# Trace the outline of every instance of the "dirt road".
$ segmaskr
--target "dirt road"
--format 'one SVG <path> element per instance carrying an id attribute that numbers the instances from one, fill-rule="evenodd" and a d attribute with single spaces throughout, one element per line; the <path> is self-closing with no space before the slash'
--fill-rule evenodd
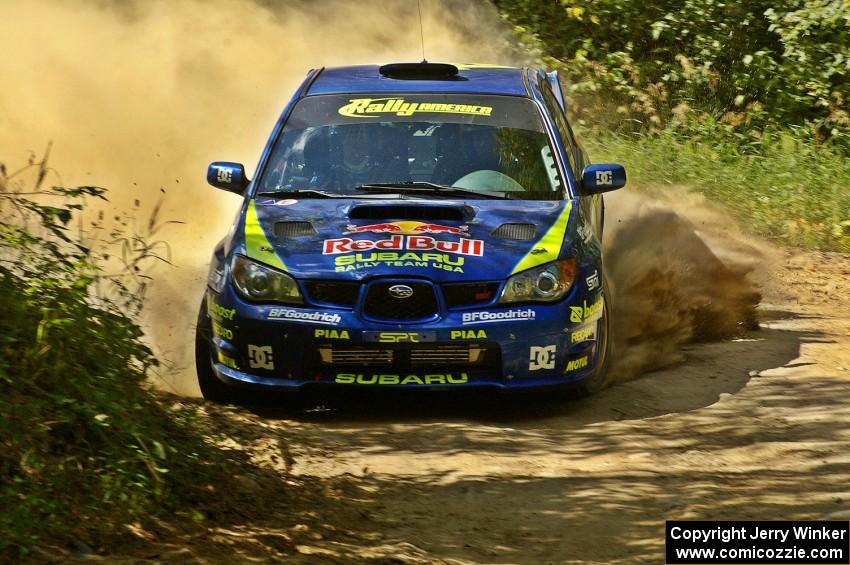
<path id="1" fill-rule="evenodd" d="M 228 439 L 224 443 L 248 456 L 257 469 L 222 486 L 224 498 L 240 497 L 239 512 L 231 504 L 192 527 L 164 525 L 123 549 L 123 558 L 215 562 L 249 559 L 293 562 L 486 563 L 661 563 L 664 519 L 850 519 L 850 255 L 788 251 L 770 274 L 759 311 L 762 328 L 736 340 L 686 346 L 684 362 L 616 386 L 589 400 L 566 402 L 535 397 L 506 399 L 432 398 L 355 399 L 331 409 L 223 408 L 198 403 Z"/>

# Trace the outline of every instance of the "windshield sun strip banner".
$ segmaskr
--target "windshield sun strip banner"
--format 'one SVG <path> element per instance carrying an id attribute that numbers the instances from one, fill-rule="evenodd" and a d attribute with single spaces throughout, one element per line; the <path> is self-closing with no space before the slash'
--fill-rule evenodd
<path id="1" fill-rule="evenodd" d="M 257 214 L 255 201 L 251 199 L 246 212 L 245 224 L 244 228 L 246 252 L 248 257 L 257 261 L 277 268 L 281 270 L 286 270 L 285 264 L 274 250 L 274 248 L 268 239 L 261 225 Z"/>
<path id="2" fill-rule="evenodd" d="M 570 215 L 571 207 L 571 201 L 566 201 L 564 208 L 548 231 L 533 245 L 531 249 L 517 264 L 511 273 L 511 275 L 518 273 L 537 266 L 557 260 L 560 254 Z"/>
<path id="3" fill-rule="evenodd" d="M 362 117 L 371 118 L 376 117 L 380 114 L 394 114 L 398 116 L 411 116 L 416 113 L 435 113 L 464 114 L 480 116 L 490 116 L 493 110 L 492 106 L 452 103 L 431 101 L 409 102 L 400 96 L 380 98 L 363 98 L 349 99 L 348 103 L 338 109 L 338 114 L 349 117 Z"/>
<path id="4" fill-rule="evenodd" d="M 288 118 L 284 131 L 340 125 L 375 123 L 394 123 L 398 122 L 470 124 L 542 132 L 546 130 L 535 102 L 528 98 L 517 96 L 491 95 L 477 95 L 458 93 L 408 93 L 400 94 L 372 93 L 354 94 L 327 94 L 308 96 L 298 102 Z"/>

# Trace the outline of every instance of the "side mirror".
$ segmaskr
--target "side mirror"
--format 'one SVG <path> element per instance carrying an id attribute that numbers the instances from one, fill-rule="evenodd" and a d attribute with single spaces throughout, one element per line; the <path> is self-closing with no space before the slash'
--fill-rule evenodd
<path id="1" fill-rule="evenodd" d="M 588 195 L 598 194 L 618 189 L 626 185 L 626 172 L 624 166 L 617 164 L 593 164 L 586 167 L 582 172 L 581 189 L 581 194 Z"/>
<path id="2" fill-rule="evenodd" d="M 228 162 L 214 162 L 209 165 L 207 173 L 207 182 L 214 187 L 242 195 L 249 182 L 246 176 L 243 164 Z"/>

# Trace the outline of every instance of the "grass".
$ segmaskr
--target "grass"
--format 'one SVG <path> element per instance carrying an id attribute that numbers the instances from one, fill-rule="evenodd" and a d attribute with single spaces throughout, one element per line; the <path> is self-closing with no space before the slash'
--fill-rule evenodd
<path id="1" fill-rule="evenodd" d="M 96 251 L 74 226 L 73 218 L 90 198 L 104 198 L 103 188 L 42 188 L 47 170 L 45 158 L 11 174 L 0 164 L 0 416 L 0 562 L 25 555 L 34 545 L 69 547 L 82 543 L 96 550 L 127 533 L 124 525 L 164 513 L 196 513 L 215 496 L 213 484 L 233 474 L 232 462 L 224 452 L 204 439 L 208 432 L 190 410 L 167 406 L 146 384 L 147 371 L 157 362 L 134 320 L 141 308 L 146 279 L 143 266 L 156 248 L 137 233 L 123 233 L 119 227 L 110 231 L 112 246 L 121 248 L 118 272 L 103 274 L 111 249 Z M 17 181 L 21 173 L 31 169 L 37 178 L 31 186 Z M 150 234 L 157 223 L 154 215 L 147 224 Z"/>
<path id="2" fill-rule="evenodd" d="M 811 247 L 820 249 L 850 252 L 850 159 L 836 150 L 801 141 L 789 132 L 762 136 L 743 146 L 738 142 L 687 138 L 673 131 L 665 131 L 658 135 L 582 134 L 589 152 L 595 162 L 618 162 L 626 166 L 630 185 L 638 188 L 662 185 L 686 185 L 727 206 L 734 217 L 755 234 L 790 245 Z"/>

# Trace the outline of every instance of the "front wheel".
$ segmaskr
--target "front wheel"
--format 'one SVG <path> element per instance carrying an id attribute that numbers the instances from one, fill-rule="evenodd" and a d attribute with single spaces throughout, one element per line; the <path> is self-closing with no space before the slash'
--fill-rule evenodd
<path id="1" fill-rule="evenodd" d="M 196 329 L 195 340 L 195 358 L 198 383 L 203 397 L 208 400 L 219 403 L 233 403 L 238 401 L 240 397 L 237 391 L 220 381 L 213 371 L 211 343 L 211 321 L 208 313 L 206 295 L 201 303 Z"/>
<path id="2" fill-rule="evenodd" d="M 597 393 L 611 384 L 611 376 L 609 372 L 610 359 L 612 354 L 613 346 L 611 318 L 612 312 L 611 299 L 607 284 L 603 283 L 603 312 L 597 326 L 597 358 L 596 369 L 592 375 L 577 386 L 577 392 L 579 396 L 587 396 Z"/>

